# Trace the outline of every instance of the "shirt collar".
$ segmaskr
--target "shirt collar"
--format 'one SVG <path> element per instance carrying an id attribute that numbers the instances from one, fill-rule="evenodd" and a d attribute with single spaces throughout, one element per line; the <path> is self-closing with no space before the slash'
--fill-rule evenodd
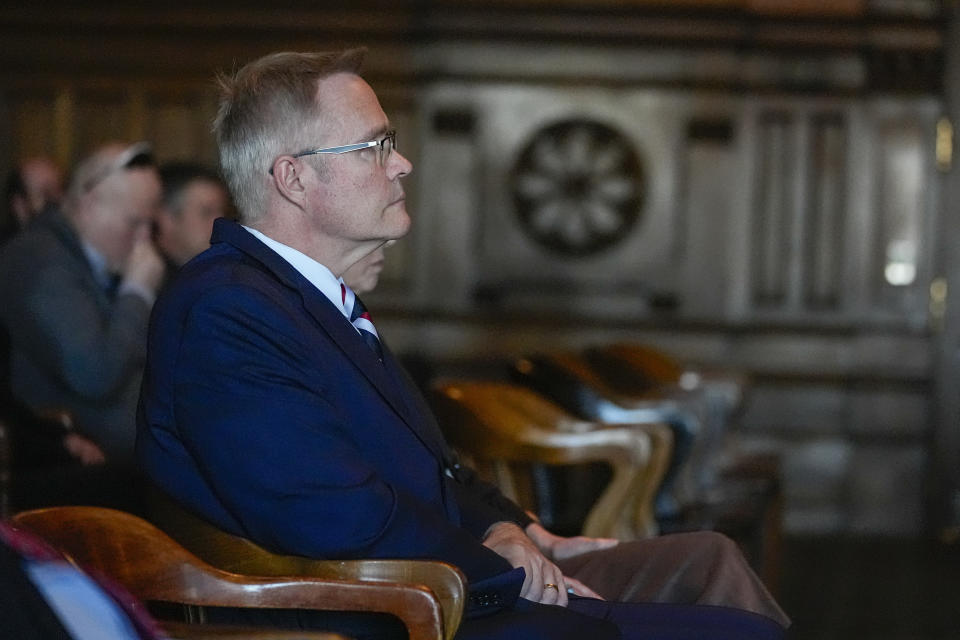
<path id="1" fill-rule="evenodd" d="M 243 225 L 245 229 L 286 261 L 312 284 L 339 309 L 349 321 L 349 316 L 344 306 L 343 297 L 341 289 L 342 278 L 338 278 L 325 266 L 294 248 L 279 242 L 269 237 L 257 230 Z"/>
<path id="2" fill-rule="evenodd" d="M 93 272 L 94 277 L 103 288 L 109 287 L 112 276 L 107 263 L 106 257 L 89 243 L 81 240 L 81 247 Z"/>

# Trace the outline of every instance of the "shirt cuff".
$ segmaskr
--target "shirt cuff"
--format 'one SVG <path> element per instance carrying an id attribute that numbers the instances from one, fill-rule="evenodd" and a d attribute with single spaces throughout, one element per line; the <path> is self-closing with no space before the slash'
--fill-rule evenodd
<path id="1" fill-rule="evenodd" d="M 138 283 L 123 281 L 120 285 L 117 291 L 117 296 L 128 294 L 134 295 L 143 299 L 151 308 L 155 301 L 157 293 Z"/>

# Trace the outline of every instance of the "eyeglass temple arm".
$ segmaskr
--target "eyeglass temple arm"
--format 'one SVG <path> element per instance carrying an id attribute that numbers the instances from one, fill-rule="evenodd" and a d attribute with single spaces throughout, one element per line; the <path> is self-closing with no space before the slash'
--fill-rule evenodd
<path id="1" fill-rule="evenodd" d="M 308 155 L 321 154 L 339 154 L 364 149 L 380 145 L 381 141 L 369 141 L 371 142 L 360 143 L 342 146 L 328 148 L 308 151 L 295 154 L 294 157 L 300 157 Z"/>

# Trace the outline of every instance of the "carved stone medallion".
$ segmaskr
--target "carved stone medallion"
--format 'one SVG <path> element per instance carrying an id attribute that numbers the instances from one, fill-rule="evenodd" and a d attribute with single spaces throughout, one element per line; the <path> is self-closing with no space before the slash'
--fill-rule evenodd
<path id="1" fill-rule="evenodd" d="M 628 139 L 609 126 L 590 120 L 578 119 L 558 122 L 538 130 L 517 158 L 511 178 L 513 197 L 519 222 L 527 235 L 538 244 L 556 253 L 574 256 L 587 256 L 604 250 L 623 240 L 639 219 L 644 191 L 644 172 L 639 157 Z"/>

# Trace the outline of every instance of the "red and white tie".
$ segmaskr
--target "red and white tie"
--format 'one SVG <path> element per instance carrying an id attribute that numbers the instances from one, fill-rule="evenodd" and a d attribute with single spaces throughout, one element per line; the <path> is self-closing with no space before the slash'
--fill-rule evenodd
<path id="1" fill-rule="evenodd" d="M 361 336 L 382 362 L 383 359 L 382 348 L 377 331 L 373 324 L 369 313 L 361 301 L 349 287 L 341 283 L 342 302 L 352 325 L 360 332 Z"/>

